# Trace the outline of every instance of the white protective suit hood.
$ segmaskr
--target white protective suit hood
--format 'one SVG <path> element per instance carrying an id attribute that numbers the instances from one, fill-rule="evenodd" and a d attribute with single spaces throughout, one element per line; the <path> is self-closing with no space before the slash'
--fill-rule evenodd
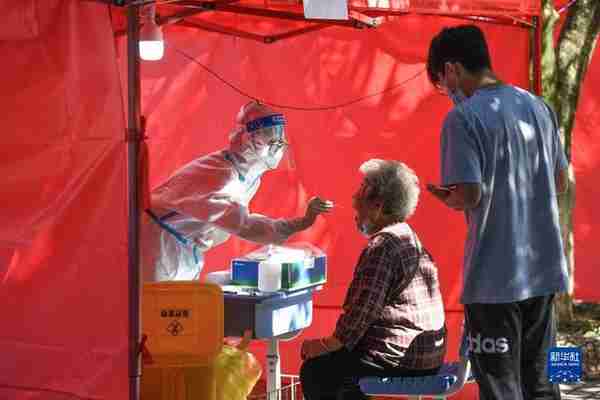
<path id="1" fill-rule="evenodd" d="M 253 101 L 241 107 L 236 119 L 237 129 L 230 135 L 230 150 L 236 161 L 238 167 L 243 175 L 247 175 L 248 179 L 255 179 L 268 170 L 277 169 L 284 155 L 287 143 L 285 139 L 285 119 L 283 115 L 260 103 Z"/>

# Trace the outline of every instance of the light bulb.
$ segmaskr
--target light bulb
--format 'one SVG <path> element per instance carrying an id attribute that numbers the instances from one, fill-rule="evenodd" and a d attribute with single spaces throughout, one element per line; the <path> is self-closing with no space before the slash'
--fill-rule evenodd
<path id="1" fill-rule="evenodd" d="M 140 41 L 139 43 L 140 59 L 148 61 L 154 61 L 159 60 L 163 57 L 164 51 L 164 41 L 160 40 L 155 40 L 153 41 Z"/>
<path id="2" fill-rule="evenodd" d="M 162 29 L 156 24 L 155 13 L 155 4 L 148 5 L 142 11 L 143 14 L 142 19 L 143 24 L 140 29 L 139 38 L 139 46 L 140 58 L 143 60 L 154 61 L 159 60 L 163 57 L 164 51 L 164 45 Z"/>

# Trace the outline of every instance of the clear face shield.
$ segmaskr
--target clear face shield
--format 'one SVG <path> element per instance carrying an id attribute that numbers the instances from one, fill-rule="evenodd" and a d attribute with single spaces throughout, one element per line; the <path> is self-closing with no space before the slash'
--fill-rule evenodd
<path id="1" fill-rule="evenodd" d="M 294 167 L 289 147 L 289 143 L 286 138 L 285 129 L 285 120 L 282 114 L 276 114 L 252 121 L 246 124 L 246 131 L 250 134 L 253 147 L 257 156 L 265 165 L 269 169 L 292 169 Z"/>

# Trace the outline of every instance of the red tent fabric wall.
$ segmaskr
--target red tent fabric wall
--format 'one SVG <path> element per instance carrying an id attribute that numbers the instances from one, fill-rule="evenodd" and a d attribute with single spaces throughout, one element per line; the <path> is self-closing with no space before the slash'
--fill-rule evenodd
<path id="1" fill-rule="evenodd" d="M 574 219 L 575 233 L 575 298 L 583 301 L 594 302 L 600 302 L 600 290 L 596 282 L 600 265 L 600 249 L 597 243 L 594 229 L 600 226 L 600 213 L 596 210 L 597 200 L 600 196 L 599 178 L 600 168 L 600 95 L 600 51 L 597 47 L 584 80 L 574 127 L 572 146 L 572 161 L 574 166 L 576 182 L 576 202 Z"/>
<path id="2" fill-rule="evenodd" d="M 14 36 L 1 34 L 0 48 L 3 81 L 0 97 L 3 127 L 1 142 L 0 170 L 3 178 L 0 182 L 0 314 L 2 318 L 0 335 L 0 399 L 42 399 L 46 400 L 81 399 L 125 399 L 127 395 L 127 282 L 125 146 L 122 102 L 112 29 L 107 8 L 91 3 L 67 0 L 3 2 L 0 7 L 0 16 L 4 17 L 6 5 L 22 17 L 1 25 L 3 29 L 13 28 Z"/>

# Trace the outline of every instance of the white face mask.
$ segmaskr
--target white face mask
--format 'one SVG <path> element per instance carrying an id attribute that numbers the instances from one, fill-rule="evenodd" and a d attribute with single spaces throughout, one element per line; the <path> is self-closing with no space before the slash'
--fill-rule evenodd
<path id="1" fill-rule="evenodd" d="M 361 234 L 366 237 L 369 238 L 374 229 L 374 227 L 372 223 L 368 221 L 364 221 L 364 222 L 358 224 L 358 229 Z"/>
<path id="2" fill-rule="evenodd" d="M 262 161 L 268 169 L 276 169 L 283 158 L 285 149 L 282 147 L 273 146 L 265 145 L 256 145 L 255 143 L 254 147 L 255 153 L 258 159 Z"/>
<path id="3" fill-rule="evenodd" d="M 377 232 L 377 225 L 370 221 L 368 217 L 365 214 L 365 218 L 363 221 L 359 221 L 359 217 L 357 217 L 357 227 L 360 233 L 367 237 L 367 238 Z M 379 210 L 379 215 L 381 215 L 381 207 Z M 376 217 L 379 219 L 380 217 L 381 216 Z"/>
<path id="4" fill-rule="evenodd" d="M 256 157 L 264 164 L 267 169 L 276 169 L 281 161 L 287 147 L 287 143 L 285 140 L 285 131 L 283 125 L 264 128 L 253 135 L 252 142 Z"/>
<path id="5" fill-rule="evenodd" d="M 281 148 L 278 149 L 273 152 L 268 148 L 267 149 L 267 153 L 266 155 L 262 157 L 262 159 L 265 163 L 269 169 L 276 169 L 281 161 L 284 155 L 284 150 L 285 149 Z"/>
<path id="6" fill-rule="evenodd" d="M 455 106 L 460 104 L 465 101 L 467 97 L 464 93 L 461 88 L 457 86 L 451 90 L 447 82 L 447 76 L 448 72 L 447 71 L 442 83 L 442 87 L 444 88 L 446 93 L 451 100 Z M 458 82 L 457 78 L 455 78 L 455 82 L 459 83 Z"/>

